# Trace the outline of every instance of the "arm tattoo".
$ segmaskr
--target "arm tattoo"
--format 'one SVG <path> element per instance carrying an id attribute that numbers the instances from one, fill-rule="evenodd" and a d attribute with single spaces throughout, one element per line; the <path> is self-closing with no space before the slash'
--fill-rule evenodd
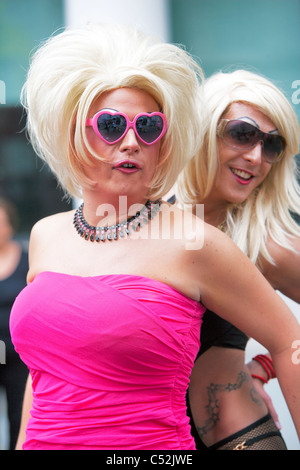
<path id="1" fill-rule="evenodd" d="M 197 430 L 200 438 L 216 426 L 216 425 L 220 420 L 220 416 L 219 401 L 218 396 L 221 392 L 228 393 L 240 389 L 244 383 L 249 382 L 251 379 L 249 374 L 241 370 L 237 377 L 236 383 L 218 384 L 212 383 L 206 388 L 207 392 L 208 399 L 208 403 L 205 407 L 207 411 L 209 417 L 205 421 L 204 425 L 200 427 L 197 425 Z M 250 396 L 253 401 L 258 404 L 262 404 L 260 398 L 257 392 L 253 386 L 250 392 Z"/>

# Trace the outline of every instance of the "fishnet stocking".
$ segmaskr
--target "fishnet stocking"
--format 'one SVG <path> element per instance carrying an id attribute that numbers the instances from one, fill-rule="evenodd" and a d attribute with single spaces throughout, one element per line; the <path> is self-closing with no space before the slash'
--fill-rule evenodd
<path id="1" fill-rule="evenodd" d="M 287 450 L 285 443 L 273 420 L 269 414 L 263 418 L 257 421 L 251 425 L 221 441 L 208 448 L 210 450 Z"/>

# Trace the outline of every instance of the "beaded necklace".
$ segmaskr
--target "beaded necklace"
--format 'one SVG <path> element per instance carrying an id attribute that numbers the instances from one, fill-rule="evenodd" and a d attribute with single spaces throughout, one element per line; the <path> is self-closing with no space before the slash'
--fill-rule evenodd
<path id="1" fill-rule="evenodd" d="M 151 219 L 159 212 L 162 201 L 161 200 L 153 201 L 148 200 L 142 208 L 134 215 L 122 222 L 115 225 L 97 226 L 90 226 L 85 219 L 83 215 L 83 202 L 75 213 L 73 223 L 76 230 L 79 235 L 86 240 L 90 240 L 92 242 L 103 242 L 106 240 L 110 241 L 125 237 L 130 234 L 130 230 L 135 231 L 139 229 Z"/>

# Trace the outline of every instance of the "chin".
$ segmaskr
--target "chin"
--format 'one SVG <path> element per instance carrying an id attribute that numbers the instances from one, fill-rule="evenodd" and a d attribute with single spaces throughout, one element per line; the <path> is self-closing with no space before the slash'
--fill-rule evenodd
<path id="1" fill-rule="evenodd" d="M 240 204 L 241 204 L 246 201 L 249 197 L 251 193 L 250 191 L 250 193 L 246 195 L 234 196 L 227 198 L 228 203 L 237 205 Z"/>

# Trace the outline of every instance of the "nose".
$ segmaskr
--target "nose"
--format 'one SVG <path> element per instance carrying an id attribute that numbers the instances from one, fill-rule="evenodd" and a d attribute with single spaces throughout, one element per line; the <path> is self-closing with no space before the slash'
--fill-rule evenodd
<path id="1" fill-rule="evenodd" d="M 122 152 L 135 153 L 139 150 L 140 146 L 139 140 L 135 133 L 134 129 L 130 128 L 125 135 L 121 141 L 120 147 L 120 151 Z"/>
<path id="2" fill-rule="evenodd" d="M 261 163 L 262 159 L 263 147 L 263 143 L 262 141 L 258 141 L 256 145 L 250 149 L 246 150 L 243 154 L 244 159 L 254 164 L 258 164 Z"/>

